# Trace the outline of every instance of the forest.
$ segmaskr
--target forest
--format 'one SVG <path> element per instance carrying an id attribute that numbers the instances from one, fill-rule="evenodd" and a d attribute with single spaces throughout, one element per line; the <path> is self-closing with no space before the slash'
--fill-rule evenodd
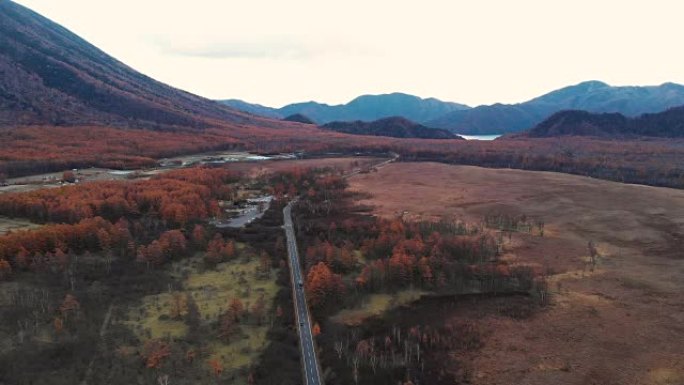
<path id="1" fill-rule="evenodd" d="M 430 161 L 488 167 L 562 172 L 622 182 L 679 188 L 684 187 L 684 168 L 679 160 L 684 156 L 684 141 L 679 139 L 643 138 L 621 139 L 582 137 L 542 138 L 502 138 L 492 141 L 404 139 L 347 135 L 305 126 L 293 128 L 273 129 L 259 127 L 217 128 L 195 133 L 181 131 L 164 133 L 140 130 L 128 130 L 100 127 L 28 127 L 12 129 L 0 129 L 0 146 L 8 150 L 0 154 L 0 177 L 11 177 L 95 166 L 119 169 L 132 169 L 154 167 L 158 158 L 200 152 L 236 149 L 259 153 L 298 152 L 311 156 L 334 153 L 397 153 L 405 161 Z"/>
<path id="2" fill-rule="evenodd" d="M 375 217 L 370 208 L 359 204 L 364 194 L 349 190 L 346 176 L 340 170 L 296 168 L 249 177 L 222 165 L 161 171 L 146 179 L 90 182 L 34 191 L 0 194 L 0 216 L 30 220 L 37 228 L 0 235 L 0 312 L 6 321 L 0 331 L 7 344 L 0 352 L 1 380 L 10 383 L 47 383 L 45 373 L 59 373 L 64 384 L 82 381 L 113 383 L 182 383 L 297 384 L 301 379 L 298 344 L 292 304 L 281 211 L 284 204 L 297 196 L 294 218 L 305 277 L 304 285 L 311 310 L 320 359 L 328 384 L 435 383 L 469 381 L 465 363 L 455 372 L 446 372 L 439 363 L 455 352 L 464 357 L 480 349 L 484 332 L 472 317 L 453 317 L 462 311 L 461 303 L 515 319 L 529 317 L 548 304 L 550 294 L 544 270 L 502 259 L 506 237 L 518 231 L 544 238 L 544 220 L 492 212 L 473 224 L 449 217 L 436 221 L 409 220 L 403 217 Z M 215 228 L 208 223 L 223 216 L 226 204 L 243 200 L 251 194 L 271 194 L 276 200 L 263 218 L 243 229 Z M 469 163 L 469 152 L 440 155 L 441 148 L 423 151 L 389 147 L 400 152 L 398 160 L 415 160 Z M 567 161 L 550 162 L 551 167 L 589 166 L 590 152 L 580 152 L 569 143 L 541 140 L 550 148 L 563 149 Z M 536 156 L 532 151 L 518 158 L 503 150 L 477 154 L 495 168 L 499 162 L 528 161 Z M 604 163 L 606 170 L 626 170 L 621 166 L 645 156 L 663 143 L 634 143 L 635 152 L 621 164 Z M 501 141 L 477 146 L 509 150 L 512 142 L 524 148 L 525 141 Z M 367 143 L 375 152 L 388 148 Z M 444 314 L 443 322 L 438 320 L 428 314 Z"/>
<path id="3" fill-rule="evenodd" d="M 288 193 L 299 194 L 299 188 L 314 181 L 320 171 L 295 169 L 285 174 L 254 179 L 223 168 L 202 167 L 168 171 L 146 180 L 93 182 L 31 192 L 0 195 L 2 216 L 29 218 L 42 226 L 32 230 L 10 232 L 0 237 L 0 312 L 4 321 L 0 329 L 4 344 L 0 352 L 0 381 L 14 384 L 133 383 L 266 383 L 298 383 L 300 378 L 299 359 L 282 229 L 282 208 Z M 274 195 L 278 199 L 261 219 L 243 229 L 216 229 L 207 222 L 222 215 L 221 205 L 228 201 L 240 201 L 248 191 Z"/>
<path id="4" fill-rule="evenodd" d="M 0 145 L 3 149 L 0 159 L 0 174 L 11 177 L 67 170 L 75 168 L 98 167 L 121 169 L 131 169 L 156 166 L 158 158 L 170 157 L 181 154 L 230 149 L 236 147 L 237 141 L 227 136 L 204 131 L 201 135 L 188 132 L 161 132 L 137 130 L 129 130 L 105 127 L 46 127 L 34 126 L 12 129 L 0 129 Z"/>

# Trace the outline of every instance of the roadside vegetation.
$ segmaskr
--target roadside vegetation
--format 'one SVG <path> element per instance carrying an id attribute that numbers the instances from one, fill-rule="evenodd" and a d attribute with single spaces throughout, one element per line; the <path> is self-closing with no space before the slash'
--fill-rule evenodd
<path id="1" fill-rule="evenodd" d="M 0 380 L 10 383 L 54 384 L 93 383 L 126 384 L 134 383 L 187 384 L 203 383 L 270 384 L 299 384 L 301 373 L 282 223 L 282 206 L 293 196 L 304 194 L 321 176 L 333 170 L 296 168 L 253 175 L 237 173 L 225 167 L 201 167 L 168 171 L 145 180 L 99 181 L 0 196 L 0 215 L 37 227 L 31 230 L 19 230 L 0 236 L 0 313 L 2 317 L 0 355 Z M 275 200 L 261 218 L 244 228 L 215 228 L 208 223 L 226 215 L 226 208 L 252 196 L 272 195 Z"/>
<path id="2" fill-rule="evenodd" d="M 319 335 L 319 346 L 327 383 L 340 384 L 444 383 L 467 380 L 467 373 L 457 374 L 440 371 L 441 354 L 455 348 L 469 350 L 480 347 L 478 323 L 471 319 L 455 324 L 434 319 L 433 313 L 426 311 L 407 317 L 405 313 L 416 312 L 424 301 L 432 301 L 428 307 L 437 309 L 461 298 L 476 298 L 522 297 L 510 310 L 510 314 L 525 315 L 548 302 L 547 285 L 543 276 L 526 264 L 512 264 L 501 258 L 504 241 L 502 232 L 531 231 L 532 221 L 525 217 L 514 217 L 493 213 L 480 223 L 470 224 L 453 219 L 434 221 L 412 221 L 398 217 L 386 219 L 369 215 L 369 208 L 355 203 L 364 196 L 347 190 L 347 180 L 331 172 L 308 184 L 308 189 L 296 205 L 295 223 L 306 275 L 305 287 L 315 323 L 314 333 Z"/>

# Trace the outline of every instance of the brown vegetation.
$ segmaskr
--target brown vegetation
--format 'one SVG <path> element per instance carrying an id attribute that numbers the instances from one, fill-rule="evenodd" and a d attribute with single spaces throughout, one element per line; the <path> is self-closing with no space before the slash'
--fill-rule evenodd
<path id="1" fill-rule="evenodd" d="M 512 265 L 500 258 L 501 241 L 481 227 L 450 220 L 436 221 L 405 220 L 401 218 L 378 218 L 367 215 L 367 210 L 354 204 L 358 196 L 345 190 L 346 180 L 335 174 L 328 174 L 311 181 L 295 177 L 292 183 L 306 188 L 296 204 L 294 220 L 301 248 L 306 277 L 305 288 L 314 319 L 319 323 L 324 370 L 330 370 L 331 384 L 392 384 L 398 381 L 417 381 L 421 383 L 439 383 L 460 377 L 437 374 L 442 352 L 474 336 L 461 336 L 461 327 L 424 328 L 415 324 L 405 329 L 402 320 L 388 316 L 386 325 L 393 330 L 366 331 L 366 326 L 348 330 L 327 317 L 340 310 L 357 306 L 367 297 L 381 293 L 393 293 L 413 287 L 434 295 L 456 296 L 468 293 L 488 295 L 535 292 L 540 304 L 545 304 L 546 285 L 543 278 L 527 265 Z M 420 368 L 429 367 L 428 373 Z"/>
<path id="2" fill-rule="evenodd" d="M 675 187 L 684 187 L 684 170 L 681 166 L 684 155 L 684 140 L 645 139 L 617 140 L 575 137 L 528 139 L 523 138 L 488 141 L 434 140 L 403 139 L 359 136 L 328 132 L 292 123 L 283 123 L 283 127 L 278 129 L 222 124 L 213 129 L 191 134 L 183 131 L 162 133 L 138 130 L 126 130 L 98 127 L 30 127 L 0 130 L 0 147 L 9 149 L 0 156 L 0 173 L 15 176 L 94 166 L 113 168 L 136 168 L 153 166 L 158 158 L 188 153 L 239 148 L 259 152 L 281 152 L 304 151 L 308 154 L 331 152 L 399 153 L 403 160 L 431 161 L 491 167 L 565 172 L 624 182 Z"/>
<path id="3" fill-rule="evenodd" d="M 456 216 L 473 222 L 497 212 L 512 218 L 525 214 L 530 224 L 512 232 L 503 230 L 504 254 L 502 258 L 512 264 L 527 264 L 546 274 L 551 296 L 549 307 L 531 318 L 521 319 L 492 315 L 476 317 L 485 337 L 482 348 L 468 357 L 472 383 L 480 384 L 587 384 L 655 384 L 678 383 L 684 376 L 684 351 L 680 342 L 684 336 L 678 320 L 684 316 L 678 300 L 684 292 L 682 284 L 684 193 L 673 189 L 628 185 L 554 173 L 488 169 L 427 163 L 391 164 L 374 175 L 359 175 L 350 180 L 352 188 L 371 195 L 364 203 L 375 206 L 375 212 L 386 217 L 404 214 L 404 218 L 433 219 Z M 458 361 L 445 361 L 445 369 L 458 370 Z M 443 320 L 449 322 L 464 318 L 460 316 Z"/>

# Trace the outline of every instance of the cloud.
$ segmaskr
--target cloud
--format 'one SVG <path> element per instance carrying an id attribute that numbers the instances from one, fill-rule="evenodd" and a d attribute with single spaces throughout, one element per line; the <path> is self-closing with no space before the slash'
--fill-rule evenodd
<path id="1" fill-rule="evenodd" d="M 334 42 L 313 41 L 300 38 L 271 37 L 249 38 L 243 38 L 236 40 L 213 37 L 174 38 L 162 37 L 153 38 L 153 43 L 162 53 L 175 56 L 217 59 L 233 59 L 237 58 L 256 59 L 289 59 L 302 60 L 335 53 L 349 53 L 362 50 Z"/>

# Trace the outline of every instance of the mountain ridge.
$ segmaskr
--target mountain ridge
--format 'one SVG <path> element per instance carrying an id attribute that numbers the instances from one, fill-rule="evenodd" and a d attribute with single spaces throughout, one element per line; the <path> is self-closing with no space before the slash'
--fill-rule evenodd
<path id="1" fill-rule="evenodd" d="M 343 121 L 327 123 L 320 128 L 349 134 L 358 135 L 382 136 L 398 138 L 437 139 L 464 139 L 446 130 L 426 127 L 402 117 L 389 117 L 369 122 L 359 120 L 350 122 Z"/>
<path id="2" fill-rule="evenodd" d="M 326 124 L 335 121 L 371 121 L 401 115 L 407 119 L 416 121 L 421 120 L 425 121 L 452 111 L 471 108 L 463 104 L 442 101 L 435 98 L 421 98 L 416 96 L 398 92 L 394 93 L 361 95 L 344 104 L 333 105 L 312 101 L 293 103 L 280 108 L 274 108 L 266 107 L 265 112 L 271 115 L 282 117 L 298 114 L 305 115 L 319 124 Z M 236 99 L 222 100 L 220 102 L 237 109 L 241 108 L 245 111 L 254 113 L 264 107 L 258 104 L 252 104 Z"/>
<path id="3" fill-rule="evenodd" d="M 78 125 L 89 124 L 141 128 L 168 129 L 183 127 L 199 129 L 212 126 L 214 121 L 245 124 L 259 122 L 273 125 L 263 118 L 248 114 L 162 83 L 136 71 L 60 25 L 23 6 L 7 0 L 0 2 L 0 126 L 41 125 Z"/>
<path id="4" fill-rule="evenodd" d="M 629 116 L 637 116 L 644 113 L 655 113 L 684 104 L 684 86 L 670 82 L 655 86 L 612 86 L 602 81 L 590 80 L 558 89 L 520 103 L 510 104 L 499 103 L 472 107 L 456 103 L 449 112 L 433 118 L 411 112 L 407 114 L 396 107 L 392 110 L 385 105 L 385 110 L 375 111 L 375 115 L 401 116 L 429 127 L 442 128 L 461 134 L 501 134 L 519 132 L 532 128 L 556 112 L 572 109 L 586 110 L 590 112 L 619 112 Z M 278 109 L 269 107 L 269 112 L 283 116 L 298 113 L 304 114 L 320 124 L 336 121 L 375 120 L 367 117 L 370 106 L 345 111 L 347 105 L 357 106 L 366 102 L 368 96 L 375 97 L 374 103 L 389 95 L 412 96 L 404 93 L 393 93 L 377 95 L 363 95 L 354 99 L 347 104 L 331 105 L 312 101 L 291 104 Z M 433 107 L 439 103 L 451 103 L 432 98 L 416 98 L 421 100 L 424 106 L 433 105 L 432 111 L 433 116 L 440 109 Z M 357 111 L 364 111 L 365 116 Z M 238 105 L 231 105 L 239 109 Z"/>
<path id="5" fill-rule="evenodd" d="M 500 104 L 476 107 L 467 111 L 456 111 L 426 123 L 431 126 L 448 129 L 457 132 L 477 134 L 519 132 L 533 127 L 555 113 L 565 110 L 583 110 L 596 113 L 620 113 L 632 117 L 647 113 L 657 113 L 673 107 L 684 105 L 684 86 L 673 83 L 666 83 L 656 86 L 611 86 L 601 81 L 588 81 L 559 89 L 521 103 L 513 104 Z"/>
<path id="6" fill-rule="evenodd" d="M 632 137 L 636 136 L 678 138 L 684 137 L 684 106 L 680 106 L 658 113 L 651 113 L 643 114 L 637 117 L 628 117 L 619 113 L 595 113 L 579 110 L 570 110 L 558 112 L 531 129 L 516 136 L 535 138 L 569 136 L 623 137 Z"/>

